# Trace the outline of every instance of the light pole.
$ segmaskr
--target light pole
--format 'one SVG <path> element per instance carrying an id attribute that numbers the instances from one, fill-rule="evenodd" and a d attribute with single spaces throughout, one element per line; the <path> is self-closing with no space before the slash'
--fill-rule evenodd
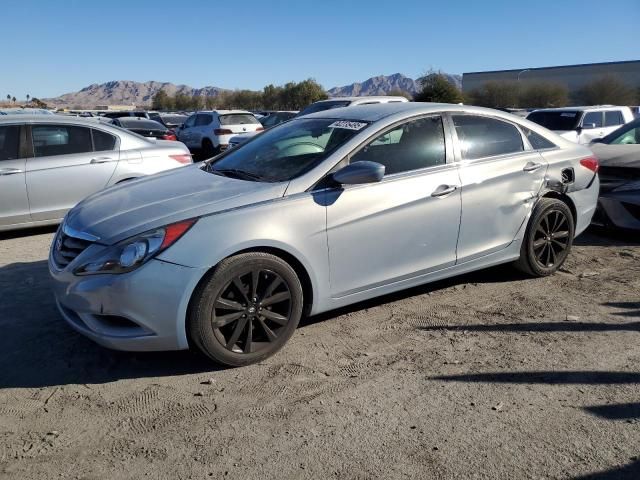
<path id="1" fill-rule="evenodd" d="M 524 73 L 530 71 L 531 69 L 527 68 L 529 69 L 520 70 L 522 71 L 518 72 L 517 77 L 517 82 L 521 81 L 520 80 L 520 76 Z"/>

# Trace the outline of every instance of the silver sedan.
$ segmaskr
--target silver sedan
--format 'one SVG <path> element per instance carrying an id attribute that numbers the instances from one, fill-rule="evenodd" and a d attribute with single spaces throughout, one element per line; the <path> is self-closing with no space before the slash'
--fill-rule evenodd
<path id="1" fill-rule="evenodd" d="M 57 115 L 25 115 L 0 116 L 0 231 L 59 223 L 69 209 L 87 196 L 107 187 L 139 177 L 192 163 L 188 148 L 179 142 L 171 141 L 151 140 L 97 120 Z"/>
<path id="2" fill-rule="evenodd" d="M 493 110 L 446 104 L 401 103 L 336 109 L 301 117 L 276 127 L 209 161 L 144 179 L 93 195 L 70 211 L 52 243 L 49 261 L 58 306 L 64 318 L 77 331 L 108 347 L 129 350 L 185 349 L 195 345 L 216 362 L 236 366 L 257 362 L 276 352 L 292 335 L 302 315 L 312 315 L 402 289 L 510 261 L 533 277 L 553 274 L 567 258 L 574 238 L 590 224 L 598 196 L 598 163 L 587 148 L 568 141 L 527 120 Z"/>

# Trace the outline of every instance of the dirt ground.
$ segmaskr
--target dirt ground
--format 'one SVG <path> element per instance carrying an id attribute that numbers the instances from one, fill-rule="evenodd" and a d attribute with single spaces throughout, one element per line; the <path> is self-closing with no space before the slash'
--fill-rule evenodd
<path id="1" fill-rule="evenodd" d="M 261 364 L 238 369 L 217 370 L 197 354 L 186 352 L 135 354 L 105 350 L 67 328 L 57 313 L 50 290 L 45 256 L 53 234 L 50 229 L 0 235 L 0 477 L 10 479 L 71 478 L 200 478 L 279 479 L 457 478 L 462 479 L 582 478 L 605 479 L 640 478 L 640 238 L 592 232 L 580 236 L 564 269 L 551 278 L 528 279 L 504 266 L 389 296 L 306 321 L 282 352 Z"/>

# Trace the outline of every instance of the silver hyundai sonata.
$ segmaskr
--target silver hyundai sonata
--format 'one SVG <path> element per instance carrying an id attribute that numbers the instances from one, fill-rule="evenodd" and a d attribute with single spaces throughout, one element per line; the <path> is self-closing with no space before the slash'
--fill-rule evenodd
<path id="1" fill-rule="evenodd" d="M 73 328 L 104 346 L 126 350 L 154 350 L 198 348 L 218 363 L 235 366 L 257 362 L 276 352 L 292 335 L 302 315 L 312 315 L 402 289 L 509 261 L 532 276 L 552 275 L 565 262 L 574 238 L 589 225 L 599 194 L 598 163 L 590 151 L 524 119 L 493 110 L 448 104 L 400 103 L 336 109 L 301 117 L 276 127 L 230 151 L 205 162 L 133 181 L 90 196 L 68 213 L 51 246 L 49 265 L 60 312 Z"/>

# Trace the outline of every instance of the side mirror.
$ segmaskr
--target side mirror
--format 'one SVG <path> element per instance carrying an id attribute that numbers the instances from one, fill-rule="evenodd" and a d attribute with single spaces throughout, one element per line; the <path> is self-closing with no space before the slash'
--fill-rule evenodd
<path id="1" fill-rule="evenodd" d="M 357 161 L 346 166 L 337 171 L 332 175 L 334 180 L 339 183 L 347 185 L 373 183 L 381 181 L 385 172 L 385 166 L 375 162 L 367 161 Z"/>
<path id="2" fill-rule="evenodd" d="M 582 129 L 594 129 L 596 128 L 596 124 L 594 123 L 585 123 L 582 125 Z"/>

